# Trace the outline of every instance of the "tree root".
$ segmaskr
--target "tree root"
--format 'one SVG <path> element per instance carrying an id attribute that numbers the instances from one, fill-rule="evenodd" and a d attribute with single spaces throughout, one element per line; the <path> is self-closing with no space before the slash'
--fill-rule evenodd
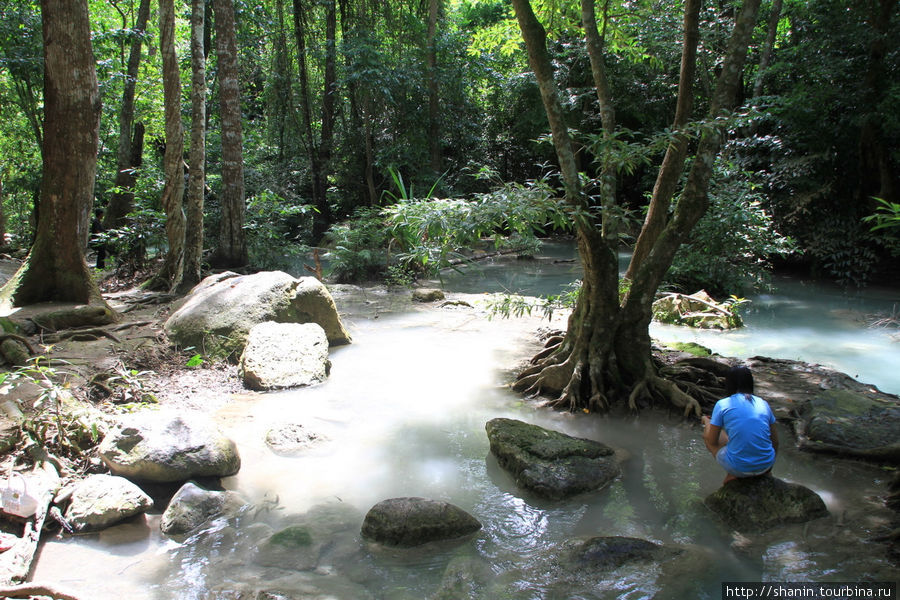
<path id="1" fill-rule="evenodd" d="M 103 337 L 110 339 L 116 343 L 121 344 L 122 340 L 107 330 L 100 328 L 83 328 L 81 329 L 74 329 L 58 332 L 44 336 L 44 340 L 49 343 L 57 343 L 65 340 L 80 341 L 94 341 Z"/>
<path id="2" fill-rule="evenodd" d="M 44 585 L 35 583 L 26 583 L 8 587 L 0 587 L 0 597 L 7 598 L 10 600 L 27 600 L 31 598 L 50 598 L 54 600 L 80 600 L 76 596 L 59 590 L 48 585 Z"/>

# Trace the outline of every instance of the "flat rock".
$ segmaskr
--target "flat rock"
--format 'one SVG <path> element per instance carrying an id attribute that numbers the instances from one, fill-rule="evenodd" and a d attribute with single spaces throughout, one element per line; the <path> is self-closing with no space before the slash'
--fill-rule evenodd
<path id="1" fill-rule="evenodd" d="M 349 344 L 350 338 L 341 321 L 332 298 L 325 286 L 314 277 L 295 278 L 280 270 L 246 275 L 223 273 L 204 278 L 185 298 L 165 323 L 165 331 L 171 340 L 182 347 L 193 346 L 209 356 L 235 359 L 240 356 L 252 326 L 268 321 L 287 323 L 316 323 L 322 327 L 331 345 Z"/>
<path id="2" fill-rule="evenodd" d="M 187 414 L 170 411 L 145 411 L 123 416 L 122 420 L 106 434 L 99 447 L 100 456 L 114 474 L 134 479 L 163 482 L 184 481 L 197 477 L 223 477 L 235 474 L 240 468 L 240 459 L 235 443 L 219 431 L 213 422 L 202 413 Z"/>
<path id="3" fill-rule="evenodd" d="M 481 523 L 466 511 L 452 504 L 445 502 L 415 497 L 386 499 L 372 507 L 366 515 L 361 530 L 364 538 L 389 546 L 412 547 L 430 542 L 456 539 L 473 533 L 481 529 Z"/>
<path id="4" fill-rule="evenodd" d="M 545 498 L 561 499 L 580 493 L 600 489 L 617 477 L 620 472 L 614 449 L 597 441 L 574 437 L 535 425 L 512 419 L 498 418 L 487 422 L 486 428 L 491 450 L 501 467 L 511 473 L 519 486 Z"/>
<path id="5" fill-rule="evenodd" d="M 805 522 L 825 516 L 828 512 L 823 500 L 813 491 L 798 484 L 789 483 L 771 476 L 765 475 L 757 477 L 742 478 L 728 482 L 704 500 L 704 504 L 715 513 L 730 527 L 742 533 L 751 533 L 764 531 L 780 525 Z"/>
<path id="6" fill-rule="evenodd" d="M 136 485 L 123 477 L 95 473 L 75 485 L 72 491 L 70 502 L 64 516 L 73 528 L 78 532 L 96 531 L 108 527 L 128 518 L 144 512 L 153 506 L 153 500 Z"/>
<path id="7" fill-rule="evenodd" d="M 260 391 L 313 385 L 326 380 L 330 369 L 328 354 L 329 344 L 324 330 L 317 323 L 280 323 L 269 321 L 254 326 L 249 332 L 247 342 L 240 359 L 240 374 L 246 387 Z"/>
<path id="8" fill-rule="evenodd" d="M 265 440 L 268 447 L 276 454 L 284 456 L 294 456 L 302 454 L 317 445 L 329 439 L 327 435 L 319 431 L 315 431 L 301 423 L 286 423 L 273 428 L 267 432 Z"/>
<path id="9" fill-rule="evenodd" d="M 411 296 L 413 301 L 418 302 L 427 303 L 434 302 L 445 299 L 445 295 L 442 290 L 434 288 L 418 288 L 413 290 Z"/>
<path id="10" fill-rule="evenodd" d="M 828 389 L 819 391 L 802 409 L 801 416 L 796 425 L 799 448 L 806 450 L 830 452 L 848 456 L 889 461 L 895 464 L 900 461 L 900 404 L 846 389 Z"/>

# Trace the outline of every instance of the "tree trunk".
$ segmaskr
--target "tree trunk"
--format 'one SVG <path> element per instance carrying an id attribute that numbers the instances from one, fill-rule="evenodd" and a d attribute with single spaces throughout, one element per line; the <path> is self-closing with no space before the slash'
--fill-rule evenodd
<path id="1" fill-rule="evenodd" d="M 185 234 L 185 216 L 183 208 L 184 184 L 184 167 L 183 154 L 184 144 L 181 117 L 181 85 L 179 64 L 174 42 L 175 32 L 174 0 L 159 0 L 160 42 L 163 65 L 163 77 L 165 120 L 165 146 L 164 161 L 165 182 L 161 198 L 161 204 L 166 214 L 166 230 L 168 249 L 161 269 L 147 286 L 158 289 L 173 289 L 179 285 L 183 269 Z"/>
<path id="2" fill-rule="evenodd" d="M 117 154 L 117 169 L 114 181 L 114 191 L 111 195 L 105 212 L 103 224 L 105 229 L 120 227 L 125 224 L 125 216 L 133 210 L 134 195 L 133 190 L 137 177 L 136 169 L 142 164 L 143 135 L 144 129 L 142 124 L 134 125 L 134 108 L 135 90 L 140 62 L 143 37 L 149 17 L 150 0 L 141 0 L 136 20 L 131 32 L 133 36 L 125 74 L 123 94 L 119 115 L 119 136 Z"/>
<path id="3" fill-rule="evenodd" d="M 182 279 L 178 288 L 178 292 L 187 292 L 200 281 L 203 244 L 203 214 L 205 183 L 206 161 L 205 145 L 206 141 L 206 57 L 204 44 L 205 30 L 205 0 L 192 0 L 191 27 L 191 66 L 192 70 L 191 87 L 192 122 L 188 181 L 186 199 L 186 225 L 184 262 Z"/>
<path id="4" fill-rule="evenodd" d="M 426 73 L 429 104 L 428 141 L 429 145 L 430 165 L 432 170 L 436 175 L 441 173 L 442 157 L 440 143 L 440 122 L 439 87 L 437 73 L 437 56 L 436 41 L 437 25 L 440 9 L 440 0 L 430 0 L 426 41 Z"/>
<path id="5" fill-rule="evenodd" d="M 248 251 L 244 231 L 245 203 L 242 145 L 242 129 L 238 63 L 233 0 L 213 0 L 215 21 L 216 49 L 218 62 L 220 111 L 222 130 L 222 190 L 219 246 L 216 255 L 216 263 L 221 266 L 240 267 L 248 264 Z"/>
<path id="6" fill-rule="evenodd" d="M 0 305 L 15 306 L 50 301 L 104 304 L 85 260 L 84 252 L 93 197 L 97 157 L 99 121 L 101 108 L 92 49 L 87 0 L 41 0 L 44 49 L 44 129 L 43 174 L 40 197 L 40 209 L 34 245 L 21 268 L 0 291 Z"/>
<path id="7" fill-rule="evenodd" d="M 753 99 L 759 97 L 762 93 L 764 77 L 772 58 L 777 34 L 777 28 L 781 15 L 783 0 L 772 0 L 772 4 L 769 17 L 767 24 L 767 37 L 761 52 L 757 75 L 754 84 L 752 95 Z"/>
<path id="8" fill-rule="evenodd" d="M 688 137 L 680 133 L 668 146 L 653 189 L 647 215 L 633 252 L 625 278 L 633 281 L 637 267 L 643 263 L 666 224 L 671 201 L 674 196 L 678 182 L 683 171 L 688 147 Z M 676 109 L 672 130 L 677 131 L 685 126 L 689 119 L 693 104 L 693 84 L 696 72 L 697 49 L 699 41 L 699 14 L 702 0 L 686 0 L 683 24 L 684 35 Z"/>
<path id="9" fill-rule="evenodd" d="M 605 410 L 616 400 L 626 400 L 630 409 L 636 409 L 639 400 L 661 398 L 690 413 L 700 414 L 698 401 L 658 375 L 652 361 L 649 326 L 654 295 L 680 244 L 706 209 L 706 191 L 714 160 L 722 141 L 722 132 L 713 128 L 703 136 L 686 185 L 672 220 L 663 230 L 640 267 L 629 291 L 620 305 L 618 290 L 618 271 L 613 233 L 590 226 L 589 216 L 576 217 L 577 242 L 584 269 L 583 285 L 563 338 L 557 345 L 547 348 L 533 359 L 533 365 L 521 373 L 514 387 L 520 391 L 555 395 L 552 405 L 570 410 Z M 567 173 L 574 165 L 566 165 L 571 146 L 565 125 L 562 121 L 543 31 L 533 14 L 528 0 L 513 0 L 517 16 L 541 92 L 569 196 L 576 174 Z M 734 98 L 760 0 L 746 0 L 735 27 L 710 110 L 713 118 Z M 592 67 L 598 88 L 603 88 L 602 37 L 598 34 L 591 0 L 582 3 L 582 13 Z M 615 202 L 615 197 L 603 198 L 604 212 Z M 601 105 L 610 97 L 601 89 L 597 89 Z"/>

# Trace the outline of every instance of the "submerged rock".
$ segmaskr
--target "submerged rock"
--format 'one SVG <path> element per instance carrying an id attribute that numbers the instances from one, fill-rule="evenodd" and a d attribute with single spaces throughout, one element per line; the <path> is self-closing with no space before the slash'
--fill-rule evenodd
<path id="1" fill-rule="evenodd" d="M 103 474 L 94 474 L 76 484 L 72 492 L 69 505 L 65 513 L 65 518 L 74 529 L 79 532 L 96 531 L 108 527 L 128 518 L 144 512 L 153 506 L 153 500 L 136 485 L 125 478 Z"/>
<path id="2" fill-rule="evenodd" d="M 384 500 L 372 507 L 366 515 L 361 529 L 363 537 L 388 546 L 412 547 L 430 542 L 448 540 L 462 537 L 478 531 L 482 526 L 480 522 L 464 510 L 449 503 L 422 498 L 408 497 Z"/>
<path id="3" fill-rule="evenodd" d="M 219 431 L 213 422 L 203 414 L 195 413 L 190 415 L 165 411 L 145 411 L 123 416 L 123 420 L 106 434 L 99 447 L 100 457 L 114 474 L 136 479 L 164 482 L 185 481 L 197 477 L 221 477 L 233 475 L 240 469 L 240 459 L 235 443 Z"/>
<path id="4" fill-rule="evenodd" d="M 234 273 L 224 273 L 208 277 L 195 287 L 165 323 L 165 331 L 172 341 L 181 346 L 191 346 L 203 349 L 205 354 L 217 357 L 238 357 L 243 349 L 250 330 L 255 325 L 268 321 L 284 323 L 316 323 L 322 327 L 331 345 L 350 343 L 350 337 L 340 320 L 333 300 L 325 286 L 313 277 L 294 278 L 280 270 L 241 276 Z"/>
<path id="5" fill-rule="evenodd" d="M 756 477 L 741 478 L 727 483 L 705 499 L 704 504 L 715 513 L 730 527 L 742 533 L 761 532 L 783 524 L 802 523 L 825 516 L 828 512 L 823 500 L 813 491 L 798 484 L 789 483 L 768 475 Z"/>
<path id="6" fill-rule="evenodd" d="M 278 323 L 269 321 L 254 326 L 249 332 L 247 342 L 240 359 L 240 374 L 246 387 L 256 390 L 268 390 L 312 385 L 326 381 L 330 368 L 328 353 L 328 341 L 322 327 L 314 323 Z"/>
<path id="7" fill-rule="evenodd" d="M 517 485 L 545 498 L 559 499 L 604 487 L 621 473 L 613 449 L 597 441 L 574 437 L 517 420 L 498 418 L 487 422 L 486 428 L 491 450 L 500 465 L 514 476 Z"/>
<path id="8" fill-rule="evenodd" d="M 221 515 L 236 511 L 245 504 L 243 500 L 238 494 L 228 491 L 212 491 L 204 489 L 192 482 L 188 482 L 179 489 L 170 501 L 161 518 L 160 525 L 161 531 L 168 535 L 177 535 L 187 533 L 206 523 L 211 519 Z"/>
<path id="9" fill-rule="evenodd" d="M 873 399 L 861 393 L 843 389 L 829 389 L 821 391 L 805 405 L 797 422 L 798 444 L 801 449 L 828 452 L 864 458 L 886 460 L 896 463 L 900 461 L 900 404 L 881 399 Z"/>
<path id="10" fill-rule="evenodd" d="M 303 453 L 315 446 L 328 440 L 329 436 L 319 431 L 315 431 L 300 423 L 286 423 L 269 430 L 266 434 L 265 440 L 268 447 L 276 454 L 284 456 L 295 456 Z"/>

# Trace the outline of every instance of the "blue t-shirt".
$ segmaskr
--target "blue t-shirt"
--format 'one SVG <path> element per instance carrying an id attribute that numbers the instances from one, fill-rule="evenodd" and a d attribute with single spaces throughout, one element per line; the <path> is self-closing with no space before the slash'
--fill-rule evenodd
<path id="1" fill-rule="evenodd" d="M 738 393 L 718 401 L 713 410 L 710 423 L 724 429 L 729 439 L 726 447 L 731 464 L 743 472 L 754 472 L 766 469 L 774 463 L 776 453 L 771 440 L 770 425 L 775 422 L 775 418 L 767 402 L 756 396 L 750 396 L 750 401 L 745 394 Z"/>

